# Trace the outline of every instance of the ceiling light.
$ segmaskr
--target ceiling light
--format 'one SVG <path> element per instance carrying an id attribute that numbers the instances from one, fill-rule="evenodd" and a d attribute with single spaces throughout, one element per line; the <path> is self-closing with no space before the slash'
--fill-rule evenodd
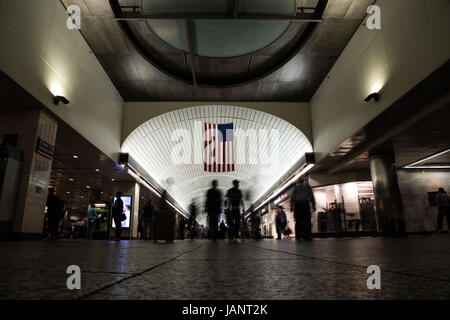
<path id="1" fill-rule="evenodd" d="M 87 187 L 86 185 L 86 188 L 90 188 L 89 184 Z"/>
<path id="2" fill-rule="evenodd" d="M 72 178 L 70 178 L 69 181 L 74 181 L 74 179 Z"/>
<path id="3" fill-rule="evenodd" d="M 101 170 L 99 169 L 95 169 L 96 172 L 99 172 Z"/>
<path id="4" fill-rule="evenodd" d="M 66 105 L 70 103 L 68 99 L 63 96 L 54 96 L 54 104 L 57 105 L 60 103 L 58 102 L 64 102 L 62 103 Z"/>
<path id="5" fill-rule="evenodd" d="M 65 193 L 70 194 L 70 192 L 68 191 Z"/>
<path id="6" fill-rule="evenodd" d="M 372 98 L 376 101 L 374 102 L 378 102 L 380 98 L 380 94 L 377 92 L 373 92 L 375 93 L 372 93 L 364 99 L 367 102 L 369 102 Z"/>
<path id="7" fill-rule="evenodd" d="M 77 159 L 80 158 L 76 155 L 74 155 L 73 158 Z"/>
<path id="8" fill-rule="evenodd" d="M 110 180 L 114 182 L 115 180 L 116 179 L 112 179 Z"/>

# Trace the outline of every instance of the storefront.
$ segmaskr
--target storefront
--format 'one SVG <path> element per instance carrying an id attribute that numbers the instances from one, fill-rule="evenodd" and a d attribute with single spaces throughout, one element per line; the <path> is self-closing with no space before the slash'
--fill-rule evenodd
<path id="1" fill-rule="evenodd" d="M 316 200 L 316 211 L 312 212 L 311 219 L 312 233 L 317 235 L 324 234 L 329 234 L 338 236 L 343 233 L 362 232 L 378 232 L 378 224 L 376 215 L 373 189 L 371 181 L 360 181 L 347 183 L 317 187 L 313 188 L 313 192 Z M 276 208 L 278 205 L 282 206 L 287 218 L 287 226 L 292 232 L 287 236 L 283 234 L 282 238 L 295 238 L 295 224 L 294 213 L 291 209 L 291 198 L 294 188 L 291 187 L 269 204 L 260 209 L 261 219 L 261 233 L 264 238 L 273 238 L 277 237 L 275 221 Z"/>
<path id="2" fill-rule="evenodd" d="M 313 192 L 316 200 L 316 211 L 312 215 L 312 233 L 319 233 L 361 232 L 363 231 L 370 232 L 377 232 L 378 228 L 377 219 L 375 211 L 375 205 L 373 189 L 371 181 L 361 181 L 313 188 Z"/>
<path id="3" fill-rule="evenodd" d="M 276 206 L 281 206 L 283 211 L 285 212 L 287 221 L 287 225 L 285 229 L 290 229 L 291 233 L 288 235 L 282 235 L 282 238 L 295 238 L 295 224 L 294 213 L 291 209 L 291 196 L 293 192 L 294 188 L 292 187 L 283 193 L 274 200 L 271 204 L 270 210 L 272 214 L 272 221 L 271 225 L 272 233 L 277 238 L 275 219 L 276 213 Z"/>

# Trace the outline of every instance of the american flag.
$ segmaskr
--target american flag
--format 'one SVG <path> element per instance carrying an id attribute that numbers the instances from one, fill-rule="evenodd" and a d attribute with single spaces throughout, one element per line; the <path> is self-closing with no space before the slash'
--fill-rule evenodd
<path id="1" fill-rule="evenodd" d="M 233 127 L 233 123 L 223 124 L 216 124 L 204 123 L 204 171 L 211 172 L 227 172 L 235 170 L 234 157 L 234 147 L 233 142 L 234 138 Z"/>

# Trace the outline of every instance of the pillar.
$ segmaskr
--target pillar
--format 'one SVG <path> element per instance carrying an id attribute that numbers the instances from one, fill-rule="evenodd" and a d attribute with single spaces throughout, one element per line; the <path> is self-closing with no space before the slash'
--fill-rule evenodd
<path id="1" fill-rule="evenodd" d="M 395 162 L 395 157 L 393 152 L 388 152 L 384 153 L 374 154 L 370 155 L 370 169 L 376 204 L 376 209 L 379 227 L 381 233 L 387 235 L 405 235 L 406 231 L 402 203 L 401 196 L 397 178 L 397 170 Z"/>
<path id="2" fill-rule="evenodd" d="M 17 135 L 17 142 L 15 147 L 23 151 L 23 157 L 19 177 L 16 201 L 8 204 L 13 207 L 12 232 L 15 239 L 41 239 L 43 230 L 44 217 L 47 195 L 47 191 L 52 165 L 52 156 L 37 151 L 38 138 L 53 146 L 55 145 L 57 129 L 58 125 L 56 120 L 42 110 L 29 110 L 25 110 L 5 112 L 0 116 L 0 135 L 5 135 L 10 134 Z"/>

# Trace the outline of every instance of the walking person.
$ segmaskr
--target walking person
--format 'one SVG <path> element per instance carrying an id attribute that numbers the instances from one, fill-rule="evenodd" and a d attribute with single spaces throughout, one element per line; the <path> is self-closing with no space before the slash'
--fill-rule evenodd
<path id="1" fill-rule="evenodd" d="M 217 180 L 212 180 L 212 187 L 207 192 L 205 206 L 205 210 L 208 216 L 208 239 L 213 239 L 214 241 L 217 239 L 218 231 L 218 218 L 220 214 L 221 208 L 222 198 L 222 194 L 218 188 L 217 189 L 218 184 Z"/>
<path id="2" fill-rule="evenodd" d="M 189 207 L 189 210 L 190 214 L 188 222 L 188 229 L 190 232 L 190 239 L 192 240 L 195 238 L 196 234 L 196 222 L 197 208 L 193 199 Z"/>
<path id="3" fill-rule="evenodd" d="M 116 231 L 115 232 L 115 237 L 112 239 L 119 242 L 121 239 L 122 226 L 121 225 L 122 221 L 123 209 L 123 202 L 121 198 L 122 196 L 122 192 L 118 191 L 116 195 L 116 200 L 113 206 L 112 211 L 112 217 L 114 221 Z"/>
<path id="4" fill-rule="evenodd" d="M 143 239 L 146 240 L 150 240 L 152 235 L 153 228 L 154 214 L 154 208 L 151 202 L 151 199 L 147 199 L 146 203 L 143 208 L 142 216 L 143 232 Z"/>
<path id="5" fill-rule="evenodd" d="M 275 223 L 277 235 L 277 239 L 280 240 L 281 240 L 283 234 L 287 224 L 287 221 L 285 212 L 282 210 L 285 208 L 279 205 L 277 207 L 276 205 L 275 219 Z"/>
<path id="6" fill-rule="evenodd" d="M 182 217 L 180 217 L 179 226 L 179 238 L 180 240 L 184 240 L 185 239 L 186 223 L 185 219 Z"/>
<path id="7" fill-rule="evenodd" d="M 61 202 L 60 198 L 56 194 L 56 188 L 49 188 L 48 193 L 46 205 L 47 207 L 47 228 L 50 239 L 54 240 L 58 239 L 58 230 L 59 218 L 61 206 Z"/>
<path id="8" fill-rule="evenodd" d="M 442 228 L 443 230 L 443 220 L 445 216 L 445 218 L 447 222 L 447 232 L 450 233 L 450 199 L 448 195 L 443 188 L 439 188 L 438 193 L 437 197 L 436 195 L 436 199 L 438 206 L 438 213 L 437 218 L 438 224 L 438 228 L 437 232 L 439 233 L 443 233 Z"/>
<path id="9" fill-rule="evenodd" d="M 234 179 L 233 183 L 233 187 L 227 191 L 226 198 L 227 196 L 227 206 L 230 213 L 231 223 L 231 236 L 229 240 L 236 242 L 239 237 L 240 224 L 241 218 L 241 214 L 240 207 L 244 208 L 243 198 L 243 194 L 239 188 L 239 181 Z"/>
<path id="10" fill-rule="evenodd" d="M 303 178 L 300 178 L 295 186 L 293 194 L 291 198 L 291 208 L 294 212 L 295 224 L 296 240 L 304 240 L 308 241 L 311 240 L 311 218 L 310 201 L 314 212 L 316 209 L 316 205 L 314 195 L 310 186 L 305 182 Z"/>
<path id="11" fill-rule="evenodd" d="M 96 212 L 94 205 L 91 202 L 88 206 L 87 215 L 88 218 L 87 225 L 86 239 L 89 240 L 91 240 L 96 228 L 96 226 L 97 220 L 99 216 Z"/>
<path id="12" fill-rule="evenodd" d="M 261 239 L 260 227 L 261 221 L 260 213 L 258 212 L 256 212 L 252 218 L 252 236 L 254 240 L 258 240 Z"/>

